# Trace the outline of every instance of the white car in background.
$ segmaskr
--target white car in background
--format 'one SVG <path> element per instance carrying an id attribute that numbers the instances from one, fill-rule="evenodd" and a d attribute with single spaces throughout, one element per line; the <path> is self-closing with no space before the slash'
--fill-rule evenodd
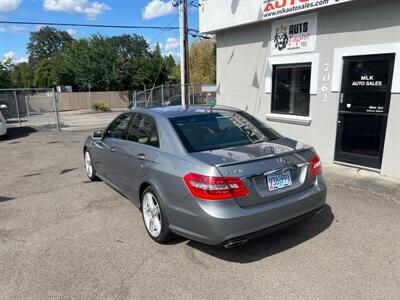
<path id="1" fill-rule="evenodd" d="M 7 135 L 7 126 L 6 121 L 2 113 L 1 108 L 3 107 L 0 107 L 0 137 Z"/>

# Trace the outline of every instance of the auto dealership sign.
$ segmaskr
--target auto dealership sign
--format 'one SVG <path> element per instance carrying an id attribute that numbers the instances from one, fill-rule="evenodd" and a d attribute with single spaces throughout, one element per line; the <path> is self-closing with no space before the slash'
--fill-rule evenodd
<path id="1" fill-rule="evenodd" d="M 333 5 L 349 2 L 355 0 L 200 0 L 201 7 L 199 9 L 199 22 L 200 32 L 205 33 L 213 33 L 219 30 L 247 24 L 286 17 L 290 15 L 303 13 L 309 11 Z"/>
<path id="2" fill-rule="evenodd" d="M 263 19 L 270 19 L 279 17 L 295 13 L 299 13 L 301 12 L 319 8 L 326 6 L 337 4 L 350 1 L 352 0 L 263 0 Z"/>
<path id="3" fill-rule="evenodd" d="M 316 43 L 317 17 L 316 13 L 302 16 L 280 20 L 272 23 L 271 36 L 272 41 L 271 46 L 271 55 L 279 55 L 315 51 Z"/>

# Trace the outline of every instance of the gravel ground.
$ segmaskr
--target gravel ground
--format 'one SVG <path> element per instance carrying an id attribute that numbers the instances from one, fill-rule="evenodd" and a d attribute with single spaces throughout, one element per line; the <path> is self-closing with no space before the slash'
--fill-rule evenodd
<path id="1" fill-rule="evenodd" d="M 28 128 L 11 128 L 9 139 L 0 141 L 0 299 L 94 298 L 129 299 L 157 298 L 170 299 L 208 298 L 237 299 L 275 298 L 280 299 L 400 299 L 400 228 L 399 181 L 387 179 L 371 173 L 338 166 L 323 166 L 329 188 L 328 199 L 330 209 L 325 213 L 277 233 L 250 242 L 242 247 L 227 249 L 211 247 L 180 238 L 167 245 L 159 245 L 151 241 L 144 229 L 140 213 L 129 201 L 102 182 L 89 183 L 84 173 L 82 157 L 82 143 L 88 132 L 57 133 L 53 132 L 37 132 Z"/>

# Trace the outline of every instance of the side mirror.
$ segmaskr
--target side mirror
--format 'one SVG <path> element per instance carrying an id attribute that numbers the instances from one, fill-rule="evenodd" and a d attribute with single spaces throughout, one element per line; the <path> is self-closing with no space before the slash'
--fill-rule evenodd
<path id="1" fill-rule="evenodd" d="M 0 110 L 7 110 L 8 109 L 7 105 L 3 104 L 0 105 Z"/>
<path id="2" fill-rule="evenodd" d="M 104 130 L 102 129 L 100 130 L 94 131 L 92 134 L 92 138 L 95 140 L 101 140 L 103 138 Z"/>

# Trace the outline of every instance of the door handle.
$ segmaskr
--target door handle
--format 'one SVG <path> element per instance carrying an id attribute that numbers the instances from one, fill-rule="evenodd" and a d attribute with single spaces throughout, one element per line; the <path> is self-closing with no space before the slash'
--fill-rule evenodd
<path id="1" fill-rule="evenodd" d="M 111 147 L 110 150 L 110 152 L 115 152 L 115 148 L 113 147 Z"/>
<path id="2" fill-rule="evenodd" d="M 145 154 L 143 153 L 141 153 L 137 155 L 137 158 L 140 160 L 144 160 L 145 158 Z"/>

